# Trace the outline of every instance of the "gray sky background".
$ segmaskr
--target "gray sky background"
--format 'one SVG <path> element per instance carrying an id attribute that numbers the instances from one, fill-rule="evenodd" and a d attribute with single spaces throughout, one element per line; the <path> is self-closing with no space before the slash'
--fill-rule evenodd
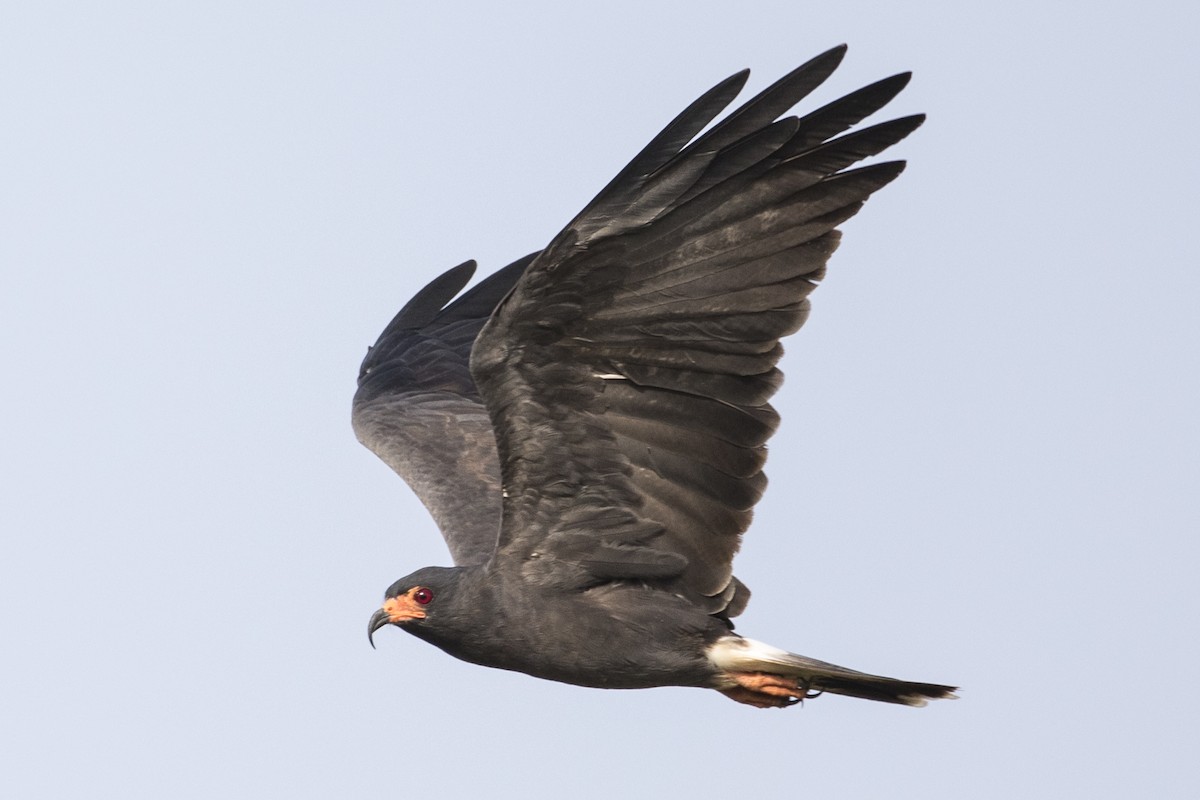
<path id="1" fill-rule="evenodd" d="M 597 3 L 6 3 L 0 23 L 0 358 L 3 365 L 0 532 L 0 755 L 6 797 L 343 797 L 1196 798 L 1200 475 L 1200 355 L 1196 96 L 1200 73 L 1192 3 L 634 3 Z M 359 359 L 393 312 L 433 275 L 472 256 L 485 274 L 546 243 L 673 114 L 728 73 L 752 66 L 751 92 L 842 40 L 851 52 L 817 102 L 909 68 L 917 78 L 887 113 L 929 112 L 928 124 L 895 150 L 911 167 L 850 223 L 806 328 L 789 342 L 768 490 L 737 567 L 756 594 L 738 630 L 775 645 L 873 672 L 964 685 L 963 699 L 916 710 L 827 697 L 787 712 L 751 710 L 699 689 L 603 693 L 462 664 L 395 630 L 368 648 L 364 625 L 392 579 L 448 557 L 431 521 L 403 484 L 354 440 L 347 417 Z"/>

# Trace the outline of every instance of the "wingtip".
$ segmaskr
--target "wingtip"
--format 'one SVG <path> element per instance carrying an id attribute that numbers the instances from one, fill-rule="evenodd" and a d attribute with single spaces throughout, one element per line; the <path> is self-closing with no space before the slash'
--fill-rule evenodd
<path id="1" fill-rule="evenodd" d="M 709 93 L 715 93 L 721 90 L 732 88 L 734 89 L 733 96 L 735 96 L 743 90 L 751 74 L 751 69 L 747 67 L 740 70 L 734 73 L 712 88 Z M 733 102 L 731 97 L 729 102 Z"/>
<path id="2" fill-rule="evenodd" d="M 893 97 L 909 85 L 914 74 L 910 71 L 904 71 L 879 80 L 872 86 L 881 87 L 887 86 Z"/>
<path id="3" fill-rule="evenodd" d="M 429 323 L 465 286 L 473 276 L 477 266 L 475 260 L 470 259 L 444 272 L 421 289 L 400 311 L 389 325 L 385 332 L 396 327 L 404 327 L 419 328 Z"/>
<path id="4" fill-rule="evenodd" d="M 818 73 L 822 76 L 813 87 L 821 83 L 839 67 L 849 49 L 847 44 L 843 43 L 829 49 L 810 59 L 794 69 L 776 83 L 783 84 L 794 78 L 814 72 Z M 803 94 L 795 100 L 802 99 Z"/>
<path id="5" fill-rule="evenodd" d="M 829 68 L 830 72 L 840 66 L 848 51 L 848 44 L 844 42 L 830 48 L 817 56 L 811 59 L 800 68 L 808 67 L 814 64 L 826 61 L 832 62 Z"/>

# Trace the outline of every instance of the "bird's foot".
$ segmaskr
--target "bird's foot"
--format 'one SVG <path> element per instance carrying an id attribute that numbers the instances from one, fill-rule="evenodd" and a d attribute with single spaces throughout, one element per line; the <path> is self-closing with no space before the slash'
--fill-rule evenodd
<path id="1" fill-rule="evenodd" d="M 820 691 L 811 691 L 807 684 L 797 679 L 763 672 L 730 672 L 726 675 L 736 682 L 737 686 L 719 690 L 732 700 L 761 708 L 782 708 L 791 706 L 818 695 Z"/>

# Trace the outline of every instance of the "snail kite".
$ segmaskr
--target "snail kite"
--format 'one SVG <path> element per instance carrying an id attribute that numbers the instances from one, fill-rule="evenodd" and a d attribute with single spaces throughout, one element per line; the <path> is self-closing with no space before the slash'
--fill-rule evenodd
<path id="1" fill-rule="evenodd" d="M 362 363 L 352 414 L 357 437 L 410 484 L 440 527 L 456 566 L 423 568 L 393 583 L 369 623 L 369 633 L 392 624 L 466 661 L 587 687 L 706 686 L 755 707 L 784 707 L 824 692 L 910 705 L 952 695 L 954 687 L 874 676 L 778 649 L 734 633 L 730 619 L 745 609 L 749 594 L 730 566 L 765 485 L 766 444 L 780 421 L 769 400 L 780 385 L 780 340 L 803 325 L 813 291 L 839 241 L 838 226 L 902 171 L 903 161 L 853 166 L 904 138 L 924 121 L 920 114 L 847 131 L 890 101 L 909 81 L 908 73 L 889 77 L 798 117 L 785 114 L 832 73 L 845 53 L 844 45 L 812 59 L 701 133 L 742 90 L 748 70 L 719 83 L 680 113 L 543 249 L 518 260 L 454 299 L 474 274 L 474 261 L 454 267 L 421 290 L 388 325 Z"/>

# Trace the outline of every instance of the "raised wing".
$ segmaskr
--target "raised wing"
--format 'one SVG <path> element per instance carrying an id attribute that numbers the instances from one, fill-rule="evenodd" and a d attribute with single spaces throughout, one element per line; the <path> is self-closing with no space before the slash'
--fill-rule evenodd
<path id="1" fill-rule="evenodd" d="M 533 259 L 532 254 L 494 274 L 448 305 L 475 272 L 475 262 L 467 262 L 444 273 L 419 292 L 392 320 L 362 362 L 351 420 L 359 440 L 404 478 L 431 513 L 444 536 L 456 565 L 487 562 L 494 550 L 500 523 L 500 473 L 491 423 L 467 367 L 473 341 L 494 308 Z"/>
<path id="2" fill-rule="evenodd" d="M 743 72 L 716 86 L 679 115 L 534 261 L 479 335 L 470 365 L 496 429 L 505 499 L 497 559 L 516 560 L 531 579 L 579 584 L 612 579 L 670 579 L 714 613 L 737 614 L 749 595 L 732 575 L 731 561 L 765 485 L 765 446 L 779 420 L 769 401 L 780 384 L 780 338 L 800 328 L 809 310 L 808 296 L 839 240 L 835 227 L 856 213 L 867 197 L 901 173 L 902 161 L 846 169 L 902 139 L 924 120 L 917 115 L 837 136 L 888 102 L 908 81 L 907 73 L 878 82 L 800 118 L 777 119 L 833 72 L 845 52 L 842 46 L 813 59 L 742 106 L 703 135 L 696 136 L 734 97 L 748 74 Z"/>

